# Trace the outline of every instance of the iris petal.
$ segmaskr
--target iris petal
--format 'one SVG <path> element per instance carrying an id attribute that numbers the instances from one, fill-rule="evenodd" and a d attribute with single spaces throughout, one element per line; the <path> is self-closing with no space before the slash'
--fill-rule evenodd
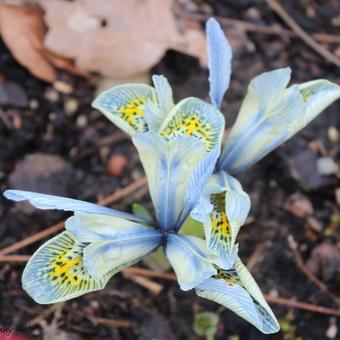
<path id="1" fill-rule="evenodd" d="M 232 261 L 235 255 L 235 240 L 240 228 L 244 223 L 248 215 L 250 208 L 250 201 L 249 197 L 243 190 L 241 185 L 237 179 L 229 175 L 225 171 L 221 171 L 213 175 L 205 189 L 205 193 L 201 196 L 200 200 L 193 210 L 191 214 L 193 218 L 203 223 L 206 238 L 209 249 L 215 254 L 220 257 Z"/>
<path id="2" fill-rule="evenodd" d="M 218 168 L 234 174 L 246 169 L 291 137 L 318 115 L 324 109 L 340 96 L 340 86 L 325 80 L 318 80 L 286 88 L 289 81 L 291 71 L 289 67 L 261 74 L 253 79 L 249 85 L 247 95 L 242 105 L 236 121 L 231 130 L 219 161 Z"/>
<path id="3" fill-rule="evenodd" d="M 202 100 L 197 98 L 191 97 L 192 98 L 187 98 L 178 103 L 168 115 L 162 124 L 158 132 L 161 136 L 167 140 L 170 140 L 178 135 L 183 136 L 188 136 L 201 141 L 206 145 L 207 151 L 211 151 L 215 147 L 220 148 L 220 145 L 224 130 L 224 117 L 213 105 L 209 104 Z"/>
<path id="4" fill-rule="evenodd" d="M 132 265 L 156 249 L 161 244 L 162 236 L 161 234 L 156 232 L 152 235 L 141 235 L 137 234 L 131 237 L 127 236 L 125 238 L 121 237 L 115 240 L 98 241 L 90 244 L 84 249 L 84 265 L 94 278 L 100 278 L 108 273 L 117 272 L 124 268 Z"/>
<path id="5" fill-rule="evenodd" d="M 206 154 L 205 148 L 202 142 L 189 137 L 178 136 L 170 141 L 165 141 L 158 134 L 151 132 L 134 136 L 133 141 L 138 150 L 140 158 L 147 176 L 150 194 L 156 211 L 156 217 L 161 227 L 165 229 L 172 229 L 181 223 L 180 217 L 185 205 L 184 198 L 192 172 Z"/>
<path id="6" fill-rule="evenodd" d="M 175 234 L 168 234 L 165 253 L 175 272 L 180 286 L 182 290 L 188 290 L 193 288 L 213 275 L 215 275 L 217 272 L 209 258 L 211 258 L 211 254 L 207 248 L 204 240 L 198 238 L 193 236 L 187 236 Z"/>
<path id="7" fill-rule="evenodd" d="M 88 270 L 84 267 L 83 258 L 83 251 L 87 244 L 83 242 L 79 242 L 70 231 L 65 231 L 51 239 L 44 244 L 36 251 L 27 264 L 24 270 L 22 278 L 23 289 L 37 302 L 41 304 L 46 304 L 64 301 L 97 290 L 103 289 L 109 279 L 114 273 L 109 271 L 104 275 L 95 279 L 91 275 Z"/>
<path id="8" fill-rule="evenodd" d="M 128 220 L 142 222 L 146 222 L 145 220 L 137 216 L 124 212 L 101 206 L 96 204 L 69 198 L 58 196 L 39 193 L 21 190 L 15 190 L 9 189 L 3 193 L 6 198 L 11 200 L 18 201 L 23 201 L 27 200 L 35 207 L 39 209 L 53 209 L 76 212 L 81 212 L 91 214 L 100 214 L 123 218 Z"/>
<path id="9" fill-rule="evenodd" d="M 227 270 L 218 270 L 218 274 L 195 287 L 198 295 L 221 304 L 234 312 L 255 326 L 262 332 L 266 334 L 278 332 L 280 327 L 277 320 L 262 294 L 254 279 L 246 268 L 242 263 L 238 257 L 235 262 L 234 268 Z"/>
<path id="10" fill-rule="evenodd" d="M 164 119 L 166 115 L 166 114 L 170 112 L 174 106 L 174 104 L 172 90 L 167 80 L 164 76 L 160 75 L 153 75 L 152 79 L 154 84 L 157 95 L 158 101 L 158 105 L 160 109 L 164 114 Z"/>
<path id="11" fill-rule="evenodd" d="M 107 240 L 115 240 L 138 237 L 152 237 L 160 234 L 159 232 L 153 228 L 145 226 L 141 224 L 130 221 L 124 219 L 106 215 L 86 214 L 74 214 L 76 215 L 67 219 L 65 224 L 66 228 L 72 232 L 77 238 L 79 240 L 83 242 L 89 242 Z"/>
<path id="12" fill-rule="evenodd" d="M 323 79 L 319 79 L 303 83 L 298 85 L 306 106 L 305 112 L 301 120 L 297 120 L 291 125 L 290 130 L 290 137 L 296 133 L 308 124 L 312 120 L 316 117 L 326 108 L 336 100 L 340 97 L 340 86 L 327 80 Z"/>
<path id="13" fill-rule="evenodd" d="M 78 213 L 66 221 L 67 230 L 44 244 L 35 253 L 29 261 L 24 271 L 22 280 L 24 289 L 39 303 L 52 303 L 67 300 L 95 290 L 103 289 L 109 278 L 122 269 L 136 262 L 159 246 L 163 237 L 159 231 L 125 220 L 116 217 L 100 215 Z"/>
<path id="14" fill-rule="evenodd" d="M 211 18 L 207 21 L 206 28 L 209 63 L 209 74 L 210 90 L 209 94 L 214 105 L 219 108 L 221 105 L 224 94 L 229 86 L 231 71 L 231 65 L 232 51 L 230 45 L 217 21 L 213 18 Z"/>
<path id="15" fill-rule="evenodd" d="M 98 215 L 77 214 L 66 221 L 66 228 L 76 236 L 79 241 L 88 243 L 84 250 L 84 265 L 94 278 L 100 278 L 113 270 L 116 272 L 140 260 L 141 258 L 157 248 L 160 244 L 163 236 L 159 231 L 130 221 L 110 216 Z"/>
<path id="16" fill-rule="evenodd" d="M 138 132 L 143 132 L 147 131 L 147 124 L 144 115 L 144 106 L 149 101 L 157 104 L 157 100 L 155 91 L 151 86 L 142 84 L 127 84 L 114 87 L 102 93 L 93 101 L 92 106 L 102 112 L 107 118 L 124 131 L 131 136 Z"/>

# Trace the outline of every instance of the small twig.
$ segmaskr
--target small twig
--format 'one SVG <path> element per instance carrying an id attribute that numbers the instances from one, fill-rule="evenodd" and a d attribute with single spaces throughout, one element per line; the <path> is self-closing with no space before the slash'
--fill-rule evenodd
<path id="1" fill-rule="evenodd" d="M 22 240 L 0 250 L 0 255 L 6 255 L 13 252 L 25 247 L 63 229 L 65 221 L 60 221 L 50 227 L 32 235 L 23 240 Z M 103 205 L 108 205 L 112 203 L 133 192 L 146 184 L 146 178 L 142 177 L 129 185 L 119 190 L 114 193 L 99 200 L 96 204 Z"/>
<path id="2" fill-rule="evenodd" d="M 24 263 L 28 261 L 31 256 L 32 255 L 0 255 L 0 262 L 20 263 Z"/>
<path id="3" fill-rule="evenodd" d="M 263 34 L 272 35 L 277 35 L 281 37 L 292 38 L 300 38 L 296 33 L 289 30 L 276 25 L 274 26 L 261 25 L 248 22 L 240 20 L 216 16 L 216 19 L 224 26 L 230 26 L 237 27 L 245 31 Z M 314 39 L 320 42 L 327 43 L 340 43 L 340 36 L 324 33 L 314 33 L 310 35 L 312 35 Z M 180 17 L 189 18 L 195 20 L 203 22 L 209 19 L 210 15 L 203 14 L 199 13 L 188 12 L 184 13 L 176 13 Z"/>
<path id="4" fill-rule="evenodd" d="M 146 276 L 164 279 L 166 280 L 178 282 L 175 274 L 171 273 L 166 273 L 158 272 L 148 269 L 141 268 L 135 267 L 130 267 L 122 270 L 124 273 L 129 274 L 133 274 Z"/>
<path id="5" fill-rule="evenodd" d="M 275 0 L 266 0 L 269 6 L 297 35 L 309 46 L 313 49 L 320 55 L 325 58 L 328 62 L 332 63 L 340 68 L 340 59 L 333 54 L 325 48 L 319 44 L 306 32 L 300 27 L 282 6 Z"/>
<path id="6" fill-rule="evenodd" d="M 262 253 L 265 248 L 265 244 L 263 243 L 256 245 L 254 252 L 249 258 L 247 263 L 247 267 L 250 272 L 251 272 L 256 265 L 263 259 Z"/>
<path id="7" fill-rule="evenodd" d="M 61 303 L 54 304 L 48 308 L 43 310 L 40 314 L 28 322 L 27 322 L 26 326 L 29 327 L 35 325 L 40 324 L 41 321 L 45 319 L 52 314 L 59 312 L 60 313 L 64 306 L 65 302 L 61 302 Z"/>
<path id="8" fill-rule="evenodd" d="M 97 204 L 106 206 L 118 200 L 144 186 L 147 182 L 147 181 L 146 177 L 142 177 L 134 182 L 110 195 L 103 198 L 99 200 Z"/>
<path id="9" fill-rule="evenodd" d="M 125 272 L 123 272 L 123 274 L 124 278 L 128 279 L 134 282 L 150 291 L 152 294 L 157 295 L 162 291 L 163 287 L 163 286 L 146 278 L 142 276 L 133 274 L 129 274 Z"/>
<path id="10" fill-rule="evenodd" d="M 298 301 L 270 295 L 263 295 L 269 302 L 273 303 L 287 306 L 293 308 L 301 309 L 317 313 L 325 314 L 329 315 L 340 316 L 340 310 L 338 310 L 326 307 L 320 306 Z M 147 269 L 135 267 L 130 267 L 122 270 L 122 272 L 129 275 L 134 274 L 163 279 L 171 281 L 177 281 L 175 274 L 171 273 L 162 273 Z M 15 255 L 11 255 L 14 257 Z"/>
<path id="11" fill-rule="evenodd" d="M 328 290 L 327 286 L 322 282 L 306 267 L 300 254 L 298 250 L 298 246 L 292 235 L 288 235 L 287 239 L 289 246 L 293 253 L 296 263 L 298 267 L 309 279 L 311 281 L 317 286 L 318 286 L 320 290 L 329 296 L 336 304 L 340 306 L 340 300 L 338 297 Z"/>
<path id="12" fill-rule="evenodd" d="M 330 315 L 339 316 L 340 316 L 340 310 L 338 310 L 331 308 L 320 306 L 302 302 L 284 298 L 280 297 L 276 297 L 271 295 L 265 295 L 265 299 L 270 302 L 276 304 L 283 305 L 294 308 L 301 309 L 317 313 Z"/>
<path id="13" fill-rule="evenodd" d="M 129 320 L 119 320 L 111 319 L 100 317 L 91 316 L 87 316 L 90 321 L 95 325 L 103 325 L 108 326 L 114 328 L 136 328 L 137 326 L 138 325 L 134 322 Z"/>
<path id="14" fill-rule="evenodd" d="M 0 251 L 0 256 L 6 255 L 25 247 L 46 237 L 59 231 L 63 229 L 64 225 L 64 221 L 61 221 L 53 225 L 48 228 L 34 234 L 24 239 L 4 248 Z"/>
<path id="15" fill-rule="evenodd" d="M 8 117 L 7 116 L 5 112 L 0 109 L 0 119 L 6 127 L 7 129 L 12 130 L 14 128 L 12 123 Z"/>
<path id="16" fill-rule="evenodd" d="M 135 267 L 130 267 L 123 269 L 121 272 L 129 276 L 134 275 L 139 275 L 158 278 L 176 282 L 177 280 L 176 275 L 172 273 L 166 273 L 158 272 L 148 269 L 141 268 Z M 15 263 L 25 263 L 29 260 L 32 255 L 0 255 L 0 262 Z"/>
<path id="17" fill-rule="evenodd" d="M 128 139 L 128 135 L 122 132 L 118 131 L 115 132 L 102 138 L 98 141 L 98 145 L 103 146 L 107 146 L 118 143 L 127 139 Z"/>
<path id="18" fill-rule="evenodd" d="M 35 309 L 31 309 L 33 308 L 23 304 L 22 301 L 19 300 L 19 302 L 14 302 L 14 306 L 20 310 L 23 311 L 29 315 L 32 316 L 36 315 L 36 313 Z"/>

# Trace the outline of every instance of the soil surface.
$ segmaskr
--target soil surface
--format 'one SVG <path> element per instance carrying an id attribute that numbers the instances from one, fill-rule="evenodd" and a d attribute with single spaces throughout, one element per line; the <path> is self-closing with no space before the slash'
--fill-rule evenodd
<path id="1" fill-rule="evenodd" d="M 304 130 L 239 177 L 252 202 L 251 214 L 239 235 L 240 255 L 245 263 L 251 263 L 251 270 L 263 292 L 320 306 L 338 308 L 334 300 L 307 277 L 298 266 L 296 257 L 289 246 L 288 236 L 292 235 L 298 245 L 298 251 L 307 267 L 334 294 L 340 291 L 339 214 L 339 172 L 326 175 L 320 172 L 320 157 L 339 164 L 340 153 L 339 142 L 336 138 L 340 125 L 339 104 L 334 104 Z M 15 61 L 3 43 L 0 43 L 0 72 L 4 80 L 0 85 L 0 189 L 18 188 L 95 201 L 110 194 L 143 176 L 143 170 L 131 141 L 103 116 L 91 108 L 90 103 L 94 96 L 94 88 L 85 80 L 62 73 L 58 77 L 74 89 L 71 93 L 65 95 L 33 77 Z M 0 267 L 0 327 L 13 327 L 29 338 L 79 339 L 84 338 L 139 339 L 202 339 L 193 330 L 194 315 L 201 311 L 213 311 L 220 316 L 216 339 L 335 339 L 340 337 L 335 317 L 275 304 L 270 304 L 282 325 L 282 331 L 275 335 L 264 336 L 249 324 L 229 311 L 212 302 L 197 297 L 194 292 L 182 292 L 175 282 L 152 278 L 163 287 L 159 294 L 155 294 L 118 273 L 103 291 L 89 294 L 66 303 L 60 311 L 41 316 L 48 307 L 36 304 L 22 289 L 20 279 L 24 263 L 1 262 Z M 232 125 L 250 80 L 259 73 L 289 65 L 293 70 L 292 81 L 298 83 L 318 78 L 339 82 L 340 71 L 307 47 L 301 40 L 252 32 L 241 38 L 233 60 L 233 77 L 222 107 L 228 127 Z M 14 204 L 0 196 L 0 249 L 27 237 L 68 216 L 62 212 L 36 210 L 25 204 Z M 208 99 L 207 70 L 201 68 L 196 60 L 176 52 L 169 51 L 152 72 L 158 74 L 165 74 L 172 86 L 176 101 L 189 95 Z M 285 1 L 285 6 L 294 19 L 309 33 L 318 32 L 336 33 L 334 22 L 339 8 L 336 1 Z M 215 15 L 243 20 L 265 25 L 284 24 L 261 2 L 244 0 L 230 1 L 206 1 Z M 149 193 L 143 188 L 113 204 L 114 208 L 130 211 L 133 201 L 151 207 Z M 115 327 L 90 321 L 92 316 L 110 319 L 131 321 L 136 327 Z M 111 169 L 110 158 L 119 155 L 124 156 L 122 170 Z M 16 254 L 31 255 L 44 240 L 19 250 Z M 29 329 L 22 329 L 38 315 L 41 319 Z M 332 44 L 325 46 L 335 52 L 336 47 Z"/>

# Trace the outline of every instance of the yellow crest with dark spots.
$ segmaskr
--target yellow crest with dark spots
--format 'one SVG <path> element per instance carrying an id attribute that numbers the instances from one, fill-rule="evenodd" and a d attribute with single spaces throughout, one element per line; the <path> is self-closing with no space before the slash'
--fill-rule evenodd
<path id="1" fill-rule="evenodd" d="M 159 131 L 161 135 L 167 139 L 180 135 L 193 137 L 202 141 L 206 147 L 207 151 L 211 151 L 214 147 L 220 143 L 221 138 L 224 127 L 224 119 L 221 113 L 213 106 L 197 98 L 187 98 L 177 104 L 173 110 L 168 116 L 162 125 Z"/>
<path id="2" fill-rule="evenodd" d="M 194 115 L 189 115 L 184 113 L 184 114 L 176 116 L 170 121 L 168 125 L 161 134 L 162 136 L 167 137 L 176 135 L 180 135 L 193 136 L 203 141 L 203 142 L 207 147 L 209 151 L 212 148 L 213 144 L 211 136 L 211 128 L 209 122 L 202 122 L 199 117 L 198 114 Z"/>
<path id="3" fill-rule="evenodd" d="M 209 247 L 217 247 L 220 245 L 223 247 L 227 247 L 229 242 L 231 241 L 231 228 L 226 213 L 225 204 L 226 192 L 211 194 L 210 201 L 213 206 L 213 209 L 210 215 L 211 225 L 211 236 L 209 242 Z"/>
<path id="4" fill-rule="evenodd" d="M 248 292 L 249 296 L 254 304 L 255 307 L 263 320 L 263 322 L 266 326 L 267 327 L 271 327 L 273 320 L 271 313 L 268 313 L 268 312 L 260 303 L 248 290 L 242 282 L 242 281 L 236 269 L 234 268 L 228 270 L 224 270 L 219 268 L 217 268 L 217 274 L 213 277 L 216 279 L 222 279 L 230 286 L 238 286 L 242 288 Z"/>
<path id="5" fill-rule="evenodd" d="M 99 280 L 93 279 L 90 274 L 83 265 L 83 250 L 87 245 L 87 243 L 78 242 L 74 236 L 70 231 L 65 231 L 53 238 L 40 247 L 30 260 L 25 268 L 22 279 L 23 283 L 23 288 L 39 303 L 52 303 L 66 300 L 86 293 L 104 288 L 106 283 L 113 273 L 109 273 Z"/>
<path id="6" fill-rule="evenodd" d="M 130 135 L 133 135 L 138 132 L 144 132 L 148 130 L 148 127 L 144 115 L 144 107 L 147 103 L 149 101 L 153 103 L 157 103 L 157 98 L 155 90 L 151 86 L 142 84 L 129 84 L 127 85 L 122 85 L 114 87 L 111 89 L 104 92 L 98 96 L 92 104 L 96 109 L 100 110 L 103 114 L 120 128 Z"/>
<path id="7" fill-rule="evenodd" d="M 144 96 L 140 96 L 132 99 L 122 106 L 116 109 L 117 113 L 120 114 L 121 118 L 125 121 L 135 130 L 139 132 L 146 131 L 147 129 L 146 123 L 144 119 L 144 105 L 146 104 L 147 98 Z"/>
<path id="8" fill-rule="evenodd" d="M 226 281 L 229 285 L 238 285 L 242 287 L 243 287 L 239 276 L 234 268 L 227 270 L 223 270 L 219 268 L 217 270 L 217 274 L 213 277 L 216 279 L 222 279 Z"/>

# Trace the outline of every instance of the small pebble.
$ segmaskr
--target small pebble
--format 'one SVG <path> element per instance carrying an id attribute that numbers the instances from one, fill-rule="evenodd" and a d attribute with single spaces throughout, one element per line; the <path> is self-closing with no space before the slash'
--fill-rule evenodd
<path id="1" fill-rule="evenodd" d="M 317 171 L 320 175 L 324 175 L 327 176 L 335 174 L 337 171 L 338 166 L 332 158 L 327 156 L 325 157 L 320 157 L 317 161 Z"/>
<path id="2" fill-rule="evenodd" d="M 71 85 L 61 81 L 55 81 L 53 84 L 53 88 L 57 91 L 64 94 L 69 94 L 73 92 L 73 87 Z"/>
<path id="3" fill-rule="evenodd" d="M 109 147 L 107 146 L 105 146 L 100 148 L 99 153 L 101 160 L 104 163 L 106 163 L 109 157 L 111 151 Z"/>
<path id="4" fill-rule="evenodd" d="M 107 168 L 109 173 L 113 176 L 122 176 L 125 168 L 128 162 L 128 160 L 125 156 L 121 155 L 115 155 L 111 156 L 107 164 Z"/>
<path id="5" fill-rule="evenodd" d="M 57 120 L 58 117 L 56 113 L 55 112 L 51 112 L 50 114 L 49 112 L 49 119 L 50 121 L 54 121 Z"/>
<path id="6" fill-rule="evenodd" d="M 39 101 L 35 99 L 31 99 L 29 102 L 29 106 L 31 110 L 36 110 L 39 106 Z"/>
<path id="7" fill-rule="evenodd" d="M 91 299 L 90 304 L 92 308 L 97 310 L 98 309 L 100 308 L 100 303 L 99 305 L 98 301 L 94 300 L 92 300 Z"/>
<path id="8" fill-rule="evenodd" d="M 59 99 L 59 95 L 57 91 L 56 92 L 53 88 L 49 88 L 45 91 L 44 98 L 51 102 L 57 102 Z"/>
<path id="9" fill-rule="evenodd" d="M 260 11 L 256 8 L 254 7 L 249 8 L 246 12 L 245 15 L 247 19 L 257 20 L 261 20 L 261 15 Z"/>
<path id="10" fill-rule="evenodd" d="M 337 143 L 339 139 L 339 132 L 334 126 L 330 126 L 332 127 L 329 127 L 328 132 L 328 139 L 333 143 Z"/>
<path id="11" fill-rule="evenodd" d="M 331 339 L 335 339 L 337 335 L 338 331 L 337 325 L 336 318 L 332 317 L 330 320 L 330 325 L 326 332 L 326 334 L 327 338 Z"/>
<path id="12" fill-rule="evenodd" d="M 85 115 L 81 115 L 77 117 L 76 123 L 77 127 L 81 128 L 85 128 L 83 127 L 87 126 L 88 121 L 86 116 Z"/>
<path id="13" fill-rule="evenodd" d="M 77 100 L 73 98 L 66 100 L 65 105 L 64 103 L 64 108 L 65 112 L 68 116 L 72 116 L 76 111 L 77 113 L 78 107 L 79 109 L 79 104 Z"/>

